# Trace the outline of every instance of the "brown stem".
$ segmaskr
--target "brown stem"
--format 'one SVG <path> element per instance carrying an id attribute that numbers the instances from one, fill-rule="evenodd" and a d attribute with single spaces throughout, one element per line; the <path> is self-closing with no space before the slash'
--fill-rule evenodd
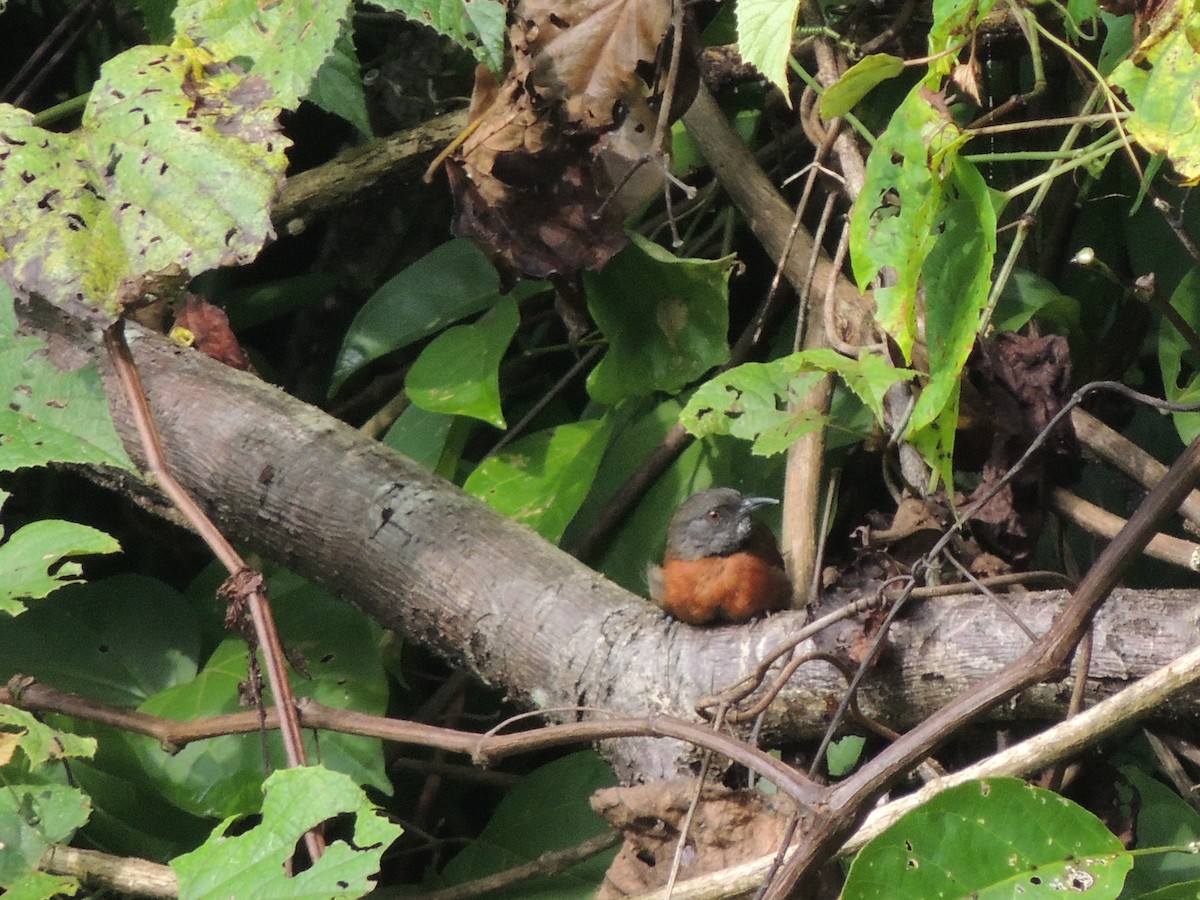
<path id="1" fill-rule="evenodd" d="M 174 477 L 166 461 L 161 442 L 136 366 L 125 339 L 124 320 L 119 320 L 104 331 L 104 342 L 135 424 L 146 457 L 148 470 L 162 489 L 208 546 L 233 579 L 245 579 L 250 570 L 244 561 L 191 496 Z M 277 705 L 284 710 L 281 734 L 289 767 L 307 766 L 306 752 L 295 711 L 295 702 L 287 676 L 285 657 L 268 601 L 262 589 L 251 589 L 246 593 L 254 629 L 267 668 L 268 682 Z M 306 841 L 313 863 L 320 859 L 324 849 L 323 840 L 316 830 L 306 833 Z M 261 576 L 245 583 L 261 584 Z"/>

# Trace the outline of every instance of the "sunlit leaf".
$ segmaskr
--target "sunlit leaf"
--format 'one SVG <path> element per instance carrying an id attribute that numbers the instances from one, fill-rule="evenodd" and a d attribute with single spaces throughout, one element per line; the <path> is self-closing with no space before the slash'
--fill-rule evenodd
<path id="1" fill-rule="evenodd" d="M 1090 812 L 1058 795 L 1014 779 L 994 778 L 948 789 L 906 815 L 863 848 L 853 862 L 842 893 L 844 900 L 946 897 L 1060 897 L 1067 892 L 1115 899 L 1133 862 L 1119 840 Z"/>
<path id="2" fill-rule="evenodd" d="M 506 426 L 500 402 L 499 366 L 520 321 L 515 300 L 505 297 L 475 323 L 447 329 L 429 344 L 410 368 L 406 382 L 406 390 L 413 403 L 429 411 L 469 416 L 501 428 Z"/>
<path id="3" fill-rule="evenodd" d="M 787 64 L 801 0 L 738 0 L 735 7 L 737 22 L 738 48 L 743 60 L 755 66 L 768 80 L 782 91 L 785 97 L 791 97 L 787 81 Z"/>
<path id="4" fill-rule="evenodd" d="M 475 55 L 476 59 L 498 73 L 503 66 L 506 18 L 506 5 L 504 0 L 372 0 L 372 5 L 386 10 L 400 12 L 408 18 L 434 29 Z"/>
<path id="5" fill-rule="evenodd" d="M 858 61 L 821 95 L 819 106 L 822 117 L 829 119 L 842 116 L 851 111 L 866 94 L 883 81 L 896 77 L 904 71 L 903 59 L 887 54 L 873 54 Z"/>
<path id="6" fill-rule="evenodd" d="M 1124 92 L 1135 112 L 1124 123 L 1130 134 L 1152 154 L 1166 154 L 1186 186 L 1200 185 L 1200 98 L 1194 88 L 1200 80 L 1200 9 L 1194 2 L 1165 4 L 1150 33 L 1129 58 L 1117 66 L 1108 80 Z"/>
<path id="7" fill-rule="evenodd" d="M 501 513 L 530 527 L 548 541 L 557 542 L 587 495 L 608 442 L 612 423 L 606 418 L 569 423 L 530 435 L 481 462 L 464 484 L 464 489 Z"/>
<path id="8" fill-rule="evenodd" d="M 264 3 L 259 0 L 177 0 L 174 15 L 177 33 L 186 37 L 217 59 L 235 59 L 241 61 L 249 74 L 262 78 L 269 84 L 279 105 L 293 110 L 307 93 L 314 79 L 333 50 L 349 10 L 349 0 L 293 0 L 283 3 Z"/>
<path id="9" fill-rule="evenodd" d="M 908 94 L 868 157 L 865 185 L 853 208 L 850 231 L 850 250 L 854 272 L 860 289 L 866 290 L 881 273 L 888 282 L 874 291 L 878 323 L 892 336 L 908 360 L 917 335 L 917 302 L 921 271 L 938 238 L 934 228 L 939 213 L 945 168 L 952 165 L 956 148 L 963 140 L 960 130 L 931 104 L 927 90 L 919 84 Z"/>
<path id="10" fill-rule="evenodd" d="M 231 818 L 220 824 L 202 847 L 171 862 L 179 878 L 181 900 L 255 896 L 281 898 L 355 898 L 369 892 L 376 885 L 371 879 L 378 871 L 381 856 L 403 830 L 380 814 L 360 787 L 345 775 L 316 766 L 279 770 L 266 779 L 261 823 L 242 833 L 230 836 Z M 332 839 L 320 861 L 289 878 L 282 875 L 305 831 L 340 814 L 349 816 L 347 839 Z"/>

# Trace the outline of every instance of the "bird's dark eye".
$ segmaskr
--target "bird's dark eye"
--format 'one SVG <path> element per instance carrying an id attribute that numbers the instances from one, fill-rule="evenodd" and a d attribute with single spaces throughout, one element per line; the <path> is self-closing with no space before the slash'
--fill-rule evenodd
<path id="1" fill-rule="evenodd" d="M 706 514 L 707 520 L 711 522 L 718 522 L 721 518 L 721 514 L 719 510 L 715 509 L 710 509 Z"/>

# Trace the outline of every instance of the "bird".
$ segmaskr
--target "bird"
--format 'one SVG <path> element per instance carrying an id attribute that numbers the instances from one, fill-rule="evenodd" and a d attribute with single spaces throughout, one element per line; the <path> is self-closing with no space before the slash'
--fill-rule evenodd
<path id="1" fill-rule="evenodd" d="M 732 488 L 712 488 L 693 495 L 680 504 L 669 525 L 663 566 L 651 566 L 647 573 L 652 600 L 674 618 L 694 626 L 719 621 L 740 623 L 770 611 L 789 607 L 793 591 L 775 537 L 766 525 L 751 515 L 757 509 L 779 501 L 769 497 L 746 497 Z"/>

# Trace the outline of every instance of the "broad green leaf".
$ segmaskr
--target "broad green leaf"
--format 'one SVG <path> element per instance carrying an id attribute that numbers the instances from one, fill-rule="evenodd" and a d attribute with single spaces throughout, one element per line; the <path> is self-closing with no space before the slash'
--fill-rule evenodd
<path id="1" fill-rule="evenodd" d="M 77 880 L 68 876 L 53 875 L 35 870 L 31 870 L 26 872 L 15 881 L 6 886 L 4 896 L 10 900 L 46 900 L 66 896 L 76 896 L 80 886 Z"/>
<path id="2" fill-rule="evenodd" d="M 19 335 L 11 293 L 7 285 L 0 281 L 0 382 L 4 392 L 0 406 L 0 472 L 55 462 L 67 462 L 108 466 L 133 470 L 133 466 L 113 426 L 104 389 L 95 363 L 71 372 L 60 371 L 46 357 L 46 346 L 40 339 Z"/>
<path id="3" fill-rule="evenodd" d="M 258 0 L 177 0 L 174 19 L 177 32 L 219 60 L 238 60 L 249 74 L 265 80 L 279 105 L 287 109 L 295 109 L 331 53 L 349 11 L 349 0 L 294 0 L 282 3 L 263 3 Z"/>
<path id="4" fill-rule="evenodd" d="M 447 864 L 441 878 L 446 885 L 459 884 L 533 860 L 545 852 L 567 848 L 604 832 L 607 826 L 590 808 L 588 799 L 595 790 L 617 783 L 610 768 L 592 751 L 583 751 L 546 764 L 523 778 L 501 801 L 479 837 Z M 613 854 L 604 853 L 574 865 L 556 875 L 527 881 L 513 888 L 489 893 L 491 900 L 542 898 L 560 900 L 584 900 L 595 895 Z"/>
<path id="5" fill-rule="evenodd" d="M 1099 17 L 1104 26 L 1104 40 L 1097 63 L 1098 72 L 1109 77 L 1112 72 L 1130 53 L 1133 43 L 1133 15 L 1118 16 L 1100 10 Z"/>
<path id="6" fill-rule="evenodd" d="M 37 293 L 74 315 L 106 325 L 120 313 L 124 294 L 141 293 L 141 278 L 161 294 L 179 287 L 189 274 L 250 261 L 273 234 L 268 211 L 286 168 L 285 150 L 289 142 L 277 128 L 278 106 L 265 82 L 194 49 L 139 46 L 107 61 L 90 95 L 80 128 L 67 135 L 35 128 L 28 112 L 0 104 L 0 274 L 22 298 Z"/>
<path id="7" fill-rule="evenodd" d="M 719 375 L 696 390 L 684 411 L 681 420 L 690 433 L 699 438 L 715 434 L 727 434 L 753 442 L 754 453 L 761 455 L 771 455 L 782 452 L 797 439 L 805 434 L 825 427 L 830 419 L 827 415 L 811 410 L 795 412 L 790 407 L 804 398 L 825 376 L 823 372 L 803 368 L 791 356 L 771 363 L 747 363 Z"/>
<path id="8" fill-rule="evenodd" d="M 889 54 L 873 54 L 860 60 L 852 66 L 833 84 L 826 89 L 819 101 L 819 107 L 822 117 L 828 120 L 849 113 L 866 94 L 879 84 L 901 74 L 904 68 L 904 60 Z"/>
<path id="9" fill-rule="evenodd" d="M 1158 354 L 1165 395 L 1172 403 L 1193 404 L 1200 401 L 1200 361 L 1188 342 L 1164 316 L 1159 325 Z M 1181 281 L 1170 299 L 1170 304 L 1193 330 L 1200 328 L 1200 265 L 1192 269 Z M 1200 413 L 1172 413 L 1172 419 L 1181 439 L 1189 444 L 1200 432 Z"/>
<path id="10" fill-rule="evenodd" d="M 12 737 L 17 738 L 8 751 L 20 748 L 30 769 L 35 769 L 49 762 L 75 757 L 93 757 L 96 750 L 96 742 L 91 738 L 78 735 L 52 727 L 25 710 L 0 703 L 0 737 Z M 6 751 L 0 762 L 0 769 L 12 761 L 12 753 Z"/>
<path id="11" fill-rule="evenodd" d="M 372 5 L 391 11 L 400 12 L 408 18 L 430 27 L 472 53 L 476 59 L 498 74 L 503 69 L 506 23 L 506 5 L 504 0 L 371 0 Z"/>
<path id="12" fill-rule="evenodd" d="M 1200 185 L 1200 100 L 1195 89 L 1200 77 L 1200 7 L 1193 1 L 1165 5 L 1155 18 L 1151 33 L 1128 59 L 1118 65 L 1109 77 L 1110 83 L 1124 92 L 1134 112 L 1124 123 L 1127 130 L 1151 154 L 1166 154 L 1186 186 Z"/>
<path id="13" fill-rule="evenodd" d="M 458 320 L 494 306 L 501 298 L 501 284 L 496 270 L 472 241 L 460 238 L 443 244 L 383 284 L 358 312 L 347 333 L 335 364 L 330 393 L 336 392 L 346 379 L 374 360 L 433 334 Z M 519 300 L 542 288 L 542 283 L 522 283 L 513 294 Z"/>
<path id="14" fill-rule="evenodd" d="M 464 417 L 427 411 L 415 405 L 409 405 L 384 436 L 383 443 L 449 480 L 453 480 L 464 445 L 474 426 L 472 420 Z"/>
<path id="15" fill-rule="evenodd" d="M 321 66 L 308 92 L 308 98 L 318 107 L 342 118 L 357 128 L 362 135 L 370 137 L 372 133 L 357 53 L 354 47 L 352 21 L 347 19 L 331 53 Z"/>
<path id="16" fill-rule="evenodd" d="M 907 436 L 908 442 L 930 466 L 930 482 L 927 488 L 928 493 L 936 490 L 938 484 L 953 485 L 953 452 L 955 433 L 958 426 L 958 416 L 961 382 L 956 382 L 940 413 L 929 426 Z"/>
<path id="17" fill-rule="evenodd" d="M 406 390 L 413 403 L 429 411 L 469 416 L 501 428 L 506 427 L 500 401 L 499 366 L 519 324 L 519 314 L 515 300 L 506 296 L 475 323 L 447 329 L 430 343 L 412 365 L 406 379 Z"/>
<path id="18" fill-rule="evenodd" d="M 751 64 L 790 100 L 790 93 L 787 81 L 787 64 L 801 0 L 737 0 L 735 8 L 739 52 L 743 60 Z"/>
<path id="19" fill-rule="evenodd" d="M 241 834 L 229 836 L 232 817 L 219 825 L 202 847 L 171 862 L 179 878 L 181 900 L 236 897 L 309 898 L 351 898 L 363 896 L 376 886 L 371 877 L 377 873 L 381 856 L 403 831 L 380 814 L 363 791 L 349 777 L 318 766 L 277 771 L 266 780 L 261 823 Z M 351 819 L 353 831 L 348 840 L 332 839 L 322 859 L 306 870 L 286 878 L 285 868 L 304 832 L 325 820 L 346 814 Z"/>
<path id="20" fill-rule="evenodd" d="M 852 864 L 841 896 L 847 900 L 948 897 L 998 898 L 1002 897 L 1057 898 L 1068 892 L 1096 898 L 1115 898 L 1133 862 L 1119 841 L 1094 815 L 1059 795 L 1009 778 L 994 778 L 953 787 L 910 812 L 862 849 Z"/>
<path id="21" fill-rule="evenodd" d="M 938 236 L 926 258 L 922 273 L 925 291 L 925 342 L 929 363 L 929 380 L 923 387 L 909 422 L 909 434 L 928 426 L 937 418 L 957 388 L 964 367 L 974 344 L 991 288 L 991 270 L 996 248 L 996 216 L 986 184 L 976 169 L 965 160 L 956 160 L 943 185 L 941 200 L 931 230 Z"/>
<path id="22" fill-rule="evenodd" d="M 195 614 L 180 594 L 158 580 L 136 575 L 121 575 L 86 584 L 66 586 L 16 619 L 0 618 L 0 682 L 22 672 L 59 689 L 131 708 L 163 688 L 194 677 L 199 650 Z"/>
<path id="23" fill-rule="evenodd" d="M 305 662 L 308 676 L 294 675 L 291 680 L 294 693 L 332 707 L 373 714 L 386 712 L 387 690 L 379 649 L 382 632 L 365 616 L 291 573 L 281 570 L 269 576 L 271 602 L 284 645 Z M 257 734 L 224 736 L 191 744 L 171 755 L 152 739 L 130 736 L 127 741 L 153 784 L 174 804 L 196 815 L 223 816 L 256 811 L 262 799 L 263 739 Z M 141 703 L 140 711 L 180 720 L 233 712 L 243 707 L 240 687 L 248 673 L 246 645 L 239 639 L 228 639 L 219 646 L 193 680 L 167 688 Z M 384 767 L 380 739 L 342 734 L 322 734 L 318 743 L 306 732 L 310 757 L 388 794 L 391 789 Z M 266 741 L 273 766 L 286 765 L 278 734 L 272 732 Z"/>
<path id="24" fill-rule="evenodd" d="M 734 261 L 732 256 L 717 260 L 681 259 L 637 234 L 630 234 L 630 243 L 599 272 L 584 272 L 589 311 L 611 346 L 587 379 L 588 391 L 594 400 L 610 405 L 658 391 L 673 393 L 728 359 L 728 280 Z"/>
<path id="25" fill-rule="evenodd" d="M 1117 784 L 1118 795 L 1130 788 L 1134 795 L 1128 798 L 1126 812 L 1134 818 L 1138 849 L 1169 846 L 1195 846 L 1200 839 L 1200 814 L 1177 794 L 1136 766 L 1122 766 L 1119 771 L 1129 785 Z M 1128 876 L 1123 896 L 1144 898 L 1157 891 L 1188 882 L 1195 884 L 1200 878 L 1200 857 L 1189 851 L 1140 855 L 1134 859 L 1133 870 Z"/>
<path id="26" fill-rule="evenodd" d="M 0 612 L 15 616 L 24 611 L 22 600 L 43 598 L 62 586 L 81 581 L 82 567 L 78 562 L 64 562 L 64 558 L 119 552 L 121 548 L 116 539 L 92 527 L 59 520 L 39 520 L 22 527 L 0 544 L 0 572 L 4 573 L 0 583 Z M 0 540 L 4 535 L 0 527 Z"/>
<path id="27" fill-rule="evenodd" d="M 753 451 L 761 455 L 770 455 L 782 452 L 803 434 L 828 425 L 831 417 L 811 411 L 797 412 L 791 408 L 806 396 L 827 372 L 837 374 L 878 420 L 883 420 L 882 397 L 893 383 L 913 377 L 911 371 L 894 367 L 877 355 L 865 354 L 858 359 L 850 359 L 830 350 L 811 350 L 789 355 L 766 364 L 754 363 L 743 364 L 717 376 L 696 390 L 680 418 L 689 432 L 699 437 L 715 434 L 728 434 L 754 442 Z"/>
<path id="28" fill-rule="evenodd" d="M 0 791 L 0 890 L 20 885 L 24 891 L 31 891 L 42 880 L 24 881 L 30 872 L 36 869 L 42 857 L 51 844 L 68 840 L 87 820 L 91 811 L 87 797 L 77 788 L 61 784 L 38 784 L 8 783 Z"/>
<path id="29" fill-rule="evenodd" d="M 611 432 L 611 421 L 606 418 L 564 424 L 529 436 L 481 462 L 464 484 L 464 489 L 508 517 L 528 526 L 550 542 L 557 543 L 590 489 Z"/>
<path id="30" fill-rule="evenodd" d="M 1019 330 L 1035 317 L 1049 324 L 1051 330 L 1065 334 L 1072 333 L 1078 329 L 1080 322 L 1080 302 L 1073 297 L 1063 293 L 1050 281 L 1027 269 L 1015 268 L 1009 276 L 997 305 L 992 324 L 997 332 L 1014 332 Z"/>
<path id="31" fill-rule="evenodd" d="M 965 139 L 958 128 L 931 105 L 927 89 L 918 84 L 906 97 L 867 159 L 865 186 L 854 204 L 850 229 L 850 249 L 854 272 L 860 289 L 866 291 L 876 277 L 885 272 L 889 283 L 874 291 L 878 322 L 894 339 L 908 360 L 917 335 L 917 301 L 922 267 L 940 237 L 934 230 L 942 200 L 942 184 L 946 171 L 953 166 L 956 149 Z"/>

